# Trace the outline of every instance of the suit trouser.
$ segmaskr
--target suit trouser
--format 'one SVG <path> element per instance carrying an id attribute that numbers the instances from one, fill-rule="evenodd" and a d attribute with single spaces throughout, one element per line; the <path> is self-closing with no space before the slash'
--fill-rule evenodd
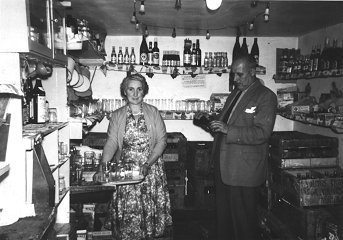
<path id="1" fill-rule="evenodd" d="M 217 215 L 217 240 L 259 240 L 258 227 L 257 209 L 258 195 L 258 191 L 259 187 L 243 187 L 226 185 L 221 180 L 216 179 L 216 193 Z M 216 177 L 218 179 L 218 173 Z"/>

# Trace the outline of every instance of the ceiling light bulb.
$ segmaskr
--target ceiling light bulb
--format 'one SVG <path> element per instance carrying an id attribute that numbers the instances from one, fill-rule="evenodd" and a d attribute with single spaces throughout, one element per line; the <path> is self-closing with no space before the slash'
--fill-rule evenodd
<path id="1" fill-rule="evenodd" d="M 136 22 L 135 29 L 138 30 L 139 30 L 140 26 L 140 24 L 138 20 Z"/>
<path id="2" fill-rule="evenodd" d="M 145 15 L 145 8 L 144 1 L 141 1 L 141 3 L 139 13 L 143 15 L 144 13 Z"/>
<path id="3" fill-rule="evenodd" d="M 266 14 L 264 16 L 264 21 L 267 22 L 269 21 L 269 16 L 270 15 Z"/>
<path id="4" fill-rule="evenodd" d="M 136 17 L 136 12 L 133 12 L 133 14 L 131 18 L 130 22 L 134 24 L 134 22 L 135 24 L 137 20 Z"/>
<path id="5" fill-rule="evenodd" d="M 176 8 L 177 10 L 181 9 L 181 0 L 176 0 L 175 6 L 175 10 Z"/>
<path id="6" fill-rule="evenodd" d="M 206 37 L 207 40 L 209 40 L 211 36 L 210 35 L 209 30 L 207 30 Z"/>
<path id="7" fill-rule="evenodd" d="M 211 10 L 216 10 L 221 6 L 222 0 L 206 0 L 206 4 L 208 9 Z"/>
<path id="8" fill-rule="evenodd" d="M 254 8 L 257 6 L 257 1 L 251 1 L 251 7 Z"/>
<path id="9" fill-rule="evenodd" d="M 249 29 L 250 31 L 253 30 L 254 26 L 254 21 L 251 21 L 249 24 Z"/>
<path id="10" fill-rule="evenodd" d="M 266 8 L 264 13 L 265 15 L 269 15 L 270 10 L 269 3 L 267 3 Z"/>
<path id="11" fill-rule="evenodd" d="M 175 38 L 176 36 L 176 31 L 175 27 L 173 28 L 172 37 Z"/>

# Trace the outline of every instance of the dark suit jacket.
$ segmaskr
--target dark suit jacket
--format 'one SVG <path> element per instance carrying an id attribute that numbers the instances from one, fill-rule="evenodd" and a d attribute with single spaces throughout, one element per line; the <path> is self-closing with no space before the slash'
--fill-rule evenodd
<path id="1" fill-rule="evenodd" d="M 277 99 L 275 94 L 269 89 L 261 84 L 259 80 L 256 80 L 242 97 L 233 111 L 228 123 L 228 135 L 216 134 L 214 138 L 213 151 L 212 151 L 215 168 L 221 173 L 216 173 L 216 177 L 220 176 L 224 184 L 235 186 L 257 186 L 263 183 L 266 178 L 268 150 L 268 140 L 273 130 L 276 116 Z M 222 120 L 224 115 L 238 90 L 235 89 L 228 97 L 221 113 L 218 120 Z"/>

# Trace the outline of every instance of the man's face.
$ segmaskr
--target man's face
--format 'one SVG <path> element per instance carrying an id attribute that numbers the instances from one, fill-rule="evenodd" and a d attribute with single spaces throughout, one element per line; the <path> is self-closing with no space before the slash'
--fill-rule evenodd
<path id="1" fill-rule="evenodd" d="M 238 89 L 242 91 L 248 88 L 255 80 L 255 76 L 253 70 L 254 69 L 249 68 L 247 63 L 245 61 L 239 60 L 237 61 L 235 61 L 232 66 L 232 71 L 234 75 L 234 81 L 235 85 Z"/>

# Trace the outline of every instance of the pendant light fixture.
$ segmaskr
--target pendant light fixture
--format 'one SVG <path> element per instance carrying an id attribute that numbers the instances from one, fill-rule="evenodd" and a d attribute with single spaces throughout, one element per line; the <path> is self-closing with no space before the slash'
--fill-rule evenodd
<path id="1" fill-rule="evenodd" d="M 172 37 L 175 38 L 176 36 L 176 30 L 174 26 L 172 33 Z"/>
<path id="2" fill-rule="evenodd" d="M 249 24 L 249 30 L 252 31 L 254 27 L 254 20 L 252 20 Z"/>
<path id="3" fill-rule="evenodd" d="M 140 27 L 140 21 L 139 23 L 138 18 L 135 25 L 136 32 L 137 31 L 138 31 Z"/>
<path id="4" fill-rule="evenodd" d="M 145 13 L 145 8 L 144 1 L 141 1 L 141 3 L 139 13 L 142 15 L 146 14 Z"/>
<path id="5" fill-rule="evenodd" d="M 207 40 L 209 40 L 211 36 L 210 35 L 209 30 L 207 30 L 206 37 Z"/>
<path id="6" fill-rule="evenodd" d="M 206 5 L 208 9 L 214 11 L 216 10 L 221 6 L 222 0 L 204 0 L 206 1 Z"/>
<path id="7" fill-rule="evenodd" d="M 132 16 L 130 22 L 134 24 L 137 22 L 136 13 L 135 11 L 134 11 Z"/>
<path id="8" fill-rule="evenodd" d="M 267 22 L 269 21 L 270 9 L 269 1 L 266 5 L 266 8 L 264 14 L 264 21 Z"/>
<path id="9" fill-rule="evenodd" d="M 175 10 L 176 8 L 177 10 L 181 9 L 181 0 L 176 0 L 175 6 Z"/>

